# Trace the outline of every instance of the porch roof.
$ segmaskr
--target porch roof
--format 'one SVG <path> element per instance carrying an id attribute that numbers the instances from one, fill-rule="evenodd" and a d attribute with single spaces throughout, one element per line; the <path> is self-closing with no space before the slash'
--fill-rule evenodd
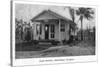
<path id="1" fill-rule="evenodd" d="M 55 17 L 54 19 L 61 19 L 65 21 L 70 24 L 75 25 L 77 24 L 73 23 L 70 19 L 64 17 L 53 11 L 49 10 L 45 10 L 43 11 L 39 14 L 30 20 L 33 21 L 31 22 L 36 21 L 37 18 L 46 13 L 49 13 L 47 14 L 51 15 Z M 41 21 L 43 21 L 42 19 Z M 45 20 L 45 19 L 44 18 L 44 20 Z M 49 18 L 49 20 L 50 20 L 50 19 Z M 38 21 L 39 21 L 39 20 L 38 19 Z"/>

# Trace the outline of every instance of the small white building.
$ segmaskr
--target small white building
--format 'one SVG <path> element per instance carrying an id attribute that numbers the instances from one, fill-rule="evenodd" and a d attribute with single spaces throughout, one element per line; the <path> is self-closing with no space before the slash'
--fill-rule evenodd
<path id="1" fill-rule="evenodd" d="M 45 10 L 33 18 L 31 20 L 33 24 L 32 26 L 33 30 L 33 39 L 36 40 L 55 40 L 60 41 L 65 40 L 69 40 L 69 35 L 70 37 L 72 27 L 75 27 L 76 24 L 71 21 L 71 20 L 64 17 L 50 10 Z"/>

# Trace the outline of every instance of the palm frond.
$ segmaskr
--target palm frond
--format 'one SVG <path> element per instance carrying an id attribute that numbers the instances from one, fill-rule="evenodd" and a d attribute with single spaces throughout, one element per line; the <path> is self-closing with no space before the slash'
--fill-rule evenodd
<path id="1" fill-rule="evenodd" d="M 92 14 L 94 14 L 94 11 L 92 11 L 92 8 L 86 8 L 80 7 L 76 12 L 76 13 L 78 16 L 82 16 L 87 19 L 89 20 L 93 18 Z"/>

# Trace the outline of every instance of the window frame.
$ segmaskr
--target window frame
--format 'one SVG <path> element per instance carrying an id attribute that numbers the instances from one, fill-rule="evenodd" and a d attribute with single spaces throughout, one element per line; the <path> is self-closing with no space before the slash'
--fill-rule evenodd
<path id="1" fill-rule="evenodd" d="M 55 38 L 55 24 L 50 24 L 50 38 L 53 39 Z"/>
<path id="2" fill-rule="evenodd" d="M 61 32 L 65 32 L 65 24 L 61 24 L 60 26 L 60 30 Z"/>

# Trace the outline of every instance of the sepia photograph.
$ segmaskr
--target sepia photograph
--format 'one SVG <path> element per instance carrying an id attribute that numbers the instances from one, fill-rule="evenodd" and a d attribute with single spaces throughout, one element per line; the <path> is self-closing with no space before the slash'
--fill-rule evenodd
<path id="1" fill-rule="evenodd" d="M 97 54 L 96 32 L 96 18 L 97 20 L 96 13 L 96 9 L 95 7 L 85 6 L 77 6 L 65 4 L 64 5 L 43 3 L 27 2 L 22 2 L 18 1 L 20 2 L 13 2 L 12 7 L 12 43 L 11 47 L 12 51 L 12 62 L 14 62 L 19 59 L 21 63 L 18 61 L 14 64 L 16 65 L 17 62 L 20 66 L 20 64 L 44 64 L 49 62 L 52 63 L 53 63 L 54 60 L 54 63 L 63 62 L 66 60 L 68 62 L 73 62 L 78 61 L 76 62 L 82 61 L 91 60 L 95 61 L 96 59 Z M 35 62 L 33 63 L 29 63 L 33 61 Z M 26 59 L 31 59 L 27 61 Z M 25 60 L 25 62 L 24 62 L 23 60 Z M 21 62 L 23 61 L 23 63 Z M 60 59 L 61 58 L 63 59 Z"/>

